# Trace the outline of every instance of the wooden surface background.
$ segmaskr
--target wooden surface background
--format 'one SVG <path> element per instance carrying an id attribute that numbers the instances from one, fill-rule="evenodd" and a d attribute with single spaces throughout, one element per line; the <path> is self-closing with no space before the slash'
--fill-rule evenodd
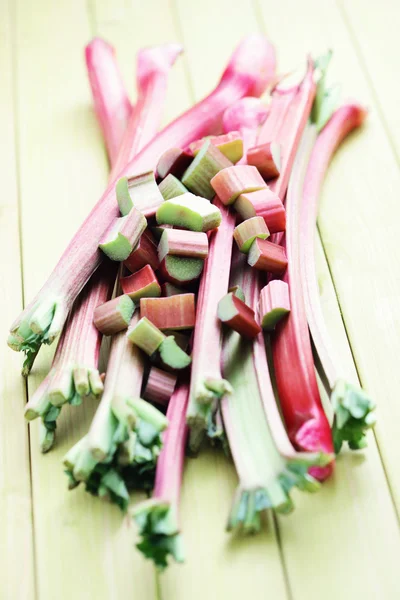
<path id="1" fill-rule="evenodd" d="M 400 255 L 399 232 L 400 204 L 400 88 L 398 79 L 400 4 L 393 0 L 200 0 L 0 0 L 0 244 L 1 336 L 4 341 L 9 324 L 46 278 L 67 242 L 102 191 L 107 179 L 107 160 L 92 108 L 82 50 L 93 35 L 103 36 L 116 46 L 127 85 L 133 90 L 135 53 L 141 46 L 176 40 L 187 50 L 173 70 L 165 116 L 166 122 L 212 89 L 234 46 L 246 32 L 265 31 L 278 46 L 279 66 L 283 71 L 299 64 L 308 50 L 316 55 L 329 47 L 335 49 L 330 78 L 342 82 L 343 98 L 355 97 L 371 108 L 367 125 L 344 144 L 331 167 L 321 202 L 319 229 L 322 242 L 318 246 L 320 286 L 330 330 L 349 378 L 361 382 L 378 404 L 378 424 L 365 452 L 340 455 L 335 475 L 316 496 L 296 496 L 297 511 L 289 517 L 269 518 L 263 534 L 246 540 L 228 536 L 223 528 L 237 479 L 232 466 L 224 456 L 206 451 L 196 460 L 187 460 L 183 496 L 183 521 L 187 558 L 185 566 L 173 566 L 161 577 L 134 549 L 135 529 L 113 508 L 79 490 L 67 494 L 61 459 L 67 449 L 86 431 L 95 407 L 91 402 L 62 415 L 56 448 L 44 457 L 39 453 L 37 423 L 28 428 L 23 419 L 23 405 L 46 373 L 54 347 L 43 350 L 27 385 L 20 375 L 21 357 L 0 343 L 0 599 L 5 600 L 121 600 L 212 600 L 216 599 L 289 600 L 394 600 L 400 597 L 398 515 L 400 507 L 400 364 Z"/>

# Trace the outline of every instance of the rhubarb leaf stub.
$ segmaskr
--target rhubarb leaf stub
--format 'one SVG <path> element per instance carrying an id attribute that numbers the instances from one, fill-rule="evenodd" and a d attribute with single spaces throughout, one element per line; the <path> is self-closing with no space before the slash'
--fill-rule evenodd
<path id="1" fill-rule="evenodd" d="M 336 384 L 331 395 L 331 400 L 335 414 L 335 419 L 333 427 L 333 437 L 336 454 L 340 451 L 344 442 L 347 441 L 351 450 L 363 449 L 366 445 L 366 431 L 375 425 L 376 419 L 374 412 L 376 405 L 361 388 L 348 383 L 343 380 L 339 380 Z"/>

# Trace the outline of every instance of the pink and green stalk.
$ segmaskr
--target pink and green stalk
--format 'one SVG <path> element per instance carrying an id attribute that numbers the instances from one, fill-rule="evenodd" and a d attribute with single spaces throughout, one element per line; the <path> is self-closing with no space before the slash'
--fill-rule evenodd
<path id="1" fill-rule="evenodd" d="M 164 371 L 154 366 L 152 366 L 150 370 L 143 394 L 145 399 L 153 403 L 163 406 L 167 406 L 175 388 L 177 377 L 175 374 Z"/>
<path id="2" fill-rule="evenodd" d="M 281 167 L 280 146 L 274 142 L 270 142 L 251 148 L 247 153 L 247 161 L 249 165 L 255 166 L 266 182 L 279 176 Z"/>
<path id="3" fill-rule="evenodd" d="M 72 488 L 81 482 L 85 482 L 86 490 L 93 494 L 116 503 L 122 510 L 126 511 L 129 501 L 129 489 L 149 484 L 152 477 L 161 446 L 161 433 L 167 425 L 167 420 L 158 410 L 140 398 L 144 368 L 144 359 L 139 349 L 130 342 L 124 331 L 113 336 L 103 395 L 87 435 L 70 450 L 64 460 Z M 132 325 L 139 320 L 137 313 L 132 320 Z"/>
<path id="4" fill-rule="evenodd" d="M 263 329 L 269 331 L 274 330 L 278 322 L 286 316 L 290 311 L 290 299 L 288 286 L 286 282 L 277 279 L 275 280 L 271 280 L 267 285 L 263 287 L 260 293 L 258 308 L 260 323 Z"/>
<path id="5" fill-rule="evenodd" d="M 333 428 L 333 435 L 336 453 L 340 450 L 343 442 L 347 441 L 351 449 L 358 449 L 366 446 L 365 431 L 374 425 L 375 419 L 373 412 L 375 404 L 361 389 L 345 381 L 340 364 L 333 347 L 327 330 L 322 310 L 316 272 L 315 249 L 314 249 L 319 196 L 325 175 L 332 157 L 340 143 L 355 129 L 361 126 L 367 115 L 365 108 L 354 102 L 343 106 L 336 111 L 318 137 L 312 152 L 306 175 L 300 212 L 300 223 L 301 267 L 306 315 L 315 350 L 318 357 L 318 367 L 334 408 L 335 416 Z"/>
<path id="6" fill-rule="evenodd" d="M 315 142 L 315 132 L 312 128 L 306 130 L 296 160 L 291 177 L 286 202 L 287 228 L 283 242 L 288 258 L 288 267 L 283 278 L 289 288 L 291 311 L 286 319 L 279 323 L 271 340 L 272 352 L 278 392 L 285 422 L 290 440 L 297 449 L 309 452 L 333 453 L 333 443 L 330 427 L 322 405 L 315 374 L 313 357 L 304 304 L 302 276 L 300 270 L 299 214 L 305 175 L 311 150 Z M 319 479 L 325 479 L 332 472 L 333 461 L 324 467 L 313 469 L 312 473 Z"/>
<path id="7" fill-rule="evenodd" d="M 23 351 L 27 354 L 26 370 L 30 370 L 35 356 L 43 343 L 49 344 L 53 342 L 62 328 L 76 298 L 82 288 L 104 258 L 97 246 L 102 236 L 119 214 L 115 190 L 115 182 L 111 176 L 109 187 L 73 239 L 48 280 L 35 298 L 12 325 L 9 346 L 18 351 Z M 138 59 L 141 66 L 142 78 L 137 80 L 140 85 L 143 81 L 146 85 L 146 89 L 138 93 L 144 99 L 137 105 L 134 116 L 137 128 L 132 130 L 131 148 L 126 145 L 120 150 L 121 161 L 125 164 L 130 160 L 130 167 L 125 169 L 120 176 L 131 174 L 133 165 L 137 164 L 133 153 L 138 147 L 137 136 L 140 135 L 140 145 L 149 142 L 141 133 L 141 117 L 145 118 L 149 111 L 149 104 L 156 104 L 158 112 L 163 104 L 155 91 L 151 81 L 164 80 L 176 58 L 179 49 L 174 45 L 167 45 L 140 51 Z M 147 152 L 140 152 L 140 157 L 152 155 L 155 161 L 158 154 L 159 138 L 148 146 Z M 139 168 L 135 173 L 139 174 L 144 170 Z M 177 127 L 176 136 L 181 128 Z M 144 212 L 146 207 L 140 207 Z"/>
<path id="8" fill-rule="evenodd" d="M 236 226 L 233 235 L 234 239 L 239 249 L 243 253 L 248 254 L 251 246 L 256 239 L 267 239 L 270 234 L 263 218 L 261 217 L 253 217 L 246 220 Z"/>
<path id="9" fill-rule="evenodd" d="M 157 297 L 161 296 L 161 287 L 151 266 L 148 264 L 138 271 L 128 276 L 120 278 L 120 283 L 123 293 L 127 295 L 135 302 L 139 302 L 142 297 Z"/>
<path id="10" fill-rule="evenodd" d="M 266 185 L 258 170 L 252 166 L 243 164 L 225 168 L 215 175 L 210 182 L 216 194 L 224 205 L 228 205 L 233 204 L 240 195 L 245 193 L 257 191 L 266 187 Z"/>
<path id="11" fill-rule="evenodd" d="M 248 305 L 232 292 L 230 292 L 219 301 L 217 314 L 222 323 L 242 336 L 248 339 L 254 339 L 261 330 L 261 328 L 255 318 L 255 312 Z"/>
<path id="12" fill-rule="evenodd" d="M 173 329 L 174 330 L 191 329 L 195 326 L 195 296 L 192 292 L 179 295 L 175 295 L 163 298 L 142 298 L 140 301 L 140 315 L 147 318 L 157 327 L 162 331 Z"/>
<path id="13" fill-rule="evenodd" d="M 161 262 L 167 255 L 182 256 L 205 259 L 208 254 L 208 239 L 206 233 L 175 229 L 168 229 L 163 232 L 158 247 L 158 257 Z"/>
<path id="14" fill-rule="evenodd" d="M 258 270 L 264 271 L 276 276 L 282 276 L 286 271 L 288 263 L 285 248 L 278 244 L 264 239 L 258 239 L 256 238 L 252 244 L 248 253 L 248 264 Z"/>
<path id="15" fill-rule="evenodd" d="M 193 341 L 193 360 L 192 364 L 190 394 L 187 415 L 190 432 L 189 444 L 192 451 L 197 453 L 205 434 L 214 437 L 223 435 L 219 410 L 220 399 L 232 392 L 231 385 L 222 375 L 221 370 L 222 333 L 221 324 L 217 316 L 218 304 L 221 298 L 227 293 L 229 282 L 229 271 L 232 249 L 232 239 L 236 221 L 236 215 L 215 196 L 214 203 L 221 210 L 222 222 L 219 228 L 211 233 L 209 239 L 209 255 L 205 262 L 203 275 L 201 279 L 197 301 L 196 322 Z M 224 127 L 226 131 L 234 130 L 239 131 L 242 137 L 245 150 L 255 143 L 259 127 L 266 113 L 261 101 L 253 98 L 245 98 L 231 106 L 224 115 Z M 272 68 L 267 72 L 269 81 L 274 78 L 274 69 Z M 213 360 L 208 360 L 211 355 Z"/>
<path id="16" fill-rule="evenodd" d="M 93 320 L 95 327 L 104 335 L 114 335 L 127 328 L 131 320 L 134 311 L 136 307 L 131 298 L 127 295 L 120 295 L 95 308 Z"/>
<path id="17" fill-rule="evenodd" d="M 228 133 L 216 136 L 211 136 L 207 139 L 215 146 L 234 164 L 238 162 L 243 156 L 243 141 L 239 132 L 235 131 L 232 131 Z M 189 147 L 194 156 L 199 152 L 204 143 L 205 139 L 203 138 L 192 143 Z"/>
<path id="18" fill-rule="evenodd" d="M 253 342 L 246 341 L 235 332 L 230 332 L 225 335 L 222 355 L 223 373 L 232 385 L 233 391 L 231 396 L 225 396 L 222 401 L 222 413 L 230 447 L 239 479 L 239 483 L 227 525 L 228 530 L 240 528 L 246 533 L 257 533 L 261 528 L 260 513 L 270 508 L 276 512 L 285 514 L 293 510 L 293 503 L 289 493 L 293 487 L 312 492 L 318 489 L 318 482 L 308 475 L 307 471 L 311 465 L 325 464 L 330 458 L 318 454 L 314 455 L 296 453 L 291 446 L 279 415 L 270 380 L 263 335 L 261 332 Z M 247 267 L 244 257 L 235 248 L 231 280 L 231 284 L 241 285 L 247 301 L 255 310 L 259 294 L 259 275 Z"/>
<path id="19" fill-rule="evenodd" d="M 137 245 L 128 258 L 124 262 L 124 264 L 132 274 L 140 270 L 148 264 L 153 270 L 157 270 L 159 263 L 157 252 L 157 246 L 152 235 L 148 229 L 147 229 L 141 237 Z"/>
<path id="20" fill-rule="evenodd" d="M 186 443 L 188 432 L 186 421 L 186 411 L 189 394 L 189 383 L 183 382 L 178 384 L 169 402 L 167 412 L 168 426 L 163 439 L 164 444 L 157 463 L 154 489 L 152 498 L 134 507 L 132 515 L 138 526 L 142 539 L 136 547 L 148 558 L 153 560 L 156 566 L 160 569 L 166 568 L 168 564 L 167 560 L 170 555 L 178 562 L 183 562 L 184 556 L 179 521 L 179 507 Z"/>
<path id="21" fill-rule="evenodd" d="M 278 232 L 286 231 L 286 216 L 285 209 L 282 202 L 278 196 L 268 188 L 261 190 L 240 195 L 234 204 L 234 208 L 243 219 L 249 219 L 258 216 L 263 218 L 271 234 Z"/>
<path id="22" fill-rule="evenodd" d="M 191 152 L 188 152 L 179 148 L 173 148 L 173 147 L 166 150 L 161 156 L 157 164 L 156 171 L 159 178 L 164 179 L 171 175 L 179 179 L 183 174 L 193 160 L 193 156 Z"/>
<path id="23" fill-rule="evenodd" d="M 85 47 L 85 56 L 88 76 L 91 88 L 95 112 L 102 131 L 111 165 L 115 164 L 127 127 L 132 110 L 132 106 L 126 91 L 116 59 L 114 48 L 101 38 L 95 38 Z"/>

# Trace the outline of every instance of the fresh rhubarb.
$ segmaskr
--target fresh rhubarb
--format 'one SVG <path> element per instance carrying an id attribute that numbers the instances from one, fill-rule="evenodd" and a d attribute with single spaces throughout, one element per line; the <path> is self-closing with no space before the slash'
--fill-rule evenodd
<path id="1" fill-rule="evenodd" d="M 114 180 L 72 240 L 47 281 L 34 299 L 12 325 L 9 344 L 14 350 L 27 352 L 31 357 L 38 352 L 42 343 L 52 343 L 61 330 L 74 301 L 80 291 L 102 260 L 98 247 L 99 241 L 118 214 Z M 238 99 L 246 95 L 261 95 L 269 81 L 275 66 L 275 55 L 272 47 L 263 36 L 254 35 L 245 38 L 235 51 L 217 87 L 211 94 L 165 128 L 118 174 L 118 178 L 142 173 L 155 168 L 159 157 L 167 149 L 174 146 L 183 147 L 202 136 L 214 133 L 220 124 L 224 110 Z M 149 80 L 165 76 L 176 56 L 176 45 L 172 53 L 164 48 L 152 49 L 151 60 L 146 58 L 146 51 L 141 52 L 143 73 L 148 65 Z M 146 215 L 146 206 L 136 206 Z M 150 98 L 154 99 L 154 87 Z M 155 54 L 159 60 L 154 60 Z"/>
<path id="2" fill-rule="evenodd" d="M 181 178 L 184 172 L 193 160 L 192 154 L 178 148 L 168 148 L 161 156 L 157 164 L 156 171 L 159 178 L 164 179 L 170 175 L 174 175 L 177 179 Z"/>
<path id="3" fill-rule="evenodd" d="M 172 369 L 177 370 L 185 369 L 191 362 L 191 358 L 178 344 L 175 339 L 175 336 L 166 336 L 162 342 L 159 347 L 159 353 L 162 363 L 166 366 Z"/>
<path id="4" fill-rule="evenodd" d="M 262 289 L 260 294 L 258 311 L 261 325 L 263 329 L 269 331 L 274 330 L 278 322 L 286 316 L 290 311 L 290 299 L 288 286 L 286 282 L 279 280 L 272 280 Z"/>
<path id="5" fill-rule="evenodd" d="M 127 295 L 122 295 L 96 307 L 93 320 L 96 327 L 103 335 L 113 335 L 127 328 L 131 320 L 134 311 L 136 307 L 131 298 Z"/>
<path id="6" fill-rule="evenodd" d="M 266 182 L 279 176 L 280 172 L 281 159 L 280 156 L 280 146 L 274 142 L 269 142 L 249 149 L 247 153 L 247 163 L 256 167 Z"/>
<path id="7" fill-rule="evenodd" d="M 186 193 L 189 191 L 174 175 L 170 174 L 166 178 L 161 181 L 159 185 L 159 190 L 165 201 L 176 197 Z"/>
<path id="8" fill-rule="evenodd" d="M 251 246 L 256 239 L 267 239 L 270 233 L 262 217 L 253 217 L 244 221 L 237 226 L 235 228 L 233 235 L 234 239 L 237 244 L 240 251 L 245 254 L 248 254 Z"/>
<path id="9" fill-rule="evenodd" d="M 187 420 L 190 427 L 189 445 L 192 452 L 198 451 L 205 434 L 211 437 L 220 437 L 223 433 L 219 408 L 221 398 L 232 391 L 228 381 L 223 378 L 220 364 L 221 360 L 222 338 L 221 324 L 217 316 L 218 301 L 227 293 L 232 249 L 232 238 L 235 225 L 235 215 L 216 197 L 213 202 L 221 211 L 222 225 L 211 233 L 209 239 L 209 255 L 205 262 L 203 275 L 201 279 L 197 301 L 196 323 L 193 341 L 193 362 L 191 372 L 190 396 L 187 413 Z M 239 131 L 242 137 L 245 150 L 256 142 L 258 128 L 265 116 L 265 109 L 260 101 L 253 98 L 246 98 L 233 104 L 224 115 L 224 127 L 226 131 L 235 130 Z M 274 78 L 274 70 L 268 72 L 269 82 Z"/>
<path id="10" fill-rule="evenodd" d="M 152 356 L 159 348 L 166 336 L 148 319 L 146 317 L 142 317 L 139 321 L 135 322 L 128 330 L 127 334 L 128 340 L 145 352 L 148 356 Z"/>
<path id="11" fill-rule="evenodd" d="M 193 329 L 195 322 L 195 296 L 191 292 L 179 295 L 174 295 L 167 298 L 142 298 L 140 301 L 140 313 L 141 317 L 145 317 L 162 331 L 172 329 L 172 330 Z"/>
<path id="12" fill-rule="evenodd" d="M 206 234 L 202 232 L 197 232 L 175 229 L 165 230 L 161 237 L 158 249 L 158 255 L 160 262 L 167 256 L 182 256 L 205 259 L 208 254 L 208 239 Z"/>
<path id="13" fill-rule="evenodd" d="M 185 172 L 182 177 L 182 182 L 190 191 L 199 196 L 206 198 L 210 200 L 214 197 L 215 193 L 210 183 L 213 177 L 219 173 L 223 169 L 232 166 L 232 162 L 215 146 L 207 139 L 203 144 L 194 159 Z"/>
<path id="14" fill-rule="evenodd" d="M 166 256 L 160 264 L 160 273 L 164 280 L 178 286 L 189 284 L 196 281 L 200 276 L 203 270 L 205 260 L 197 258 L 190 258 L 178 256 Z"/>
<path id="15" fill-rule="evenodd" d="M 94 107 L 106 144 L 108 154 L 111 164 L 115 163 L 128 123 L 132 110 L 131 103 L 127 94 L 115 56 L 115 49 L 101 38 L 94 38 L 86 47 L 85 51 L 86 65 L 94 103 Z"/>
<path id="16" fill-rule="evenodd" d="M 218 317 L 221 321 L 223 323 L 247 339 L 254 339 L 261 330 L 261 328 L 255 319 L 255 312 L 241 300 L 238 296 L 231 292 L 229 293 L 220 300 L 218 304 Z"/>
<path id="17" fill-rule="evenodd" d="M 358 449 L 366 445 L 365 431 L 375 423 L 374 409 L 375 404 L 362 389 L 345 381 L 340 364 L 331 343 L 324 319 L 321 305 L 317 278 L 314 246 L 318 205 L 318 200 L 326 171 L 336 149 L 349 133 L 362 124 L 366 117 L 366 110 L 358 104 L 346 104 L 336 111 L 316 140 L 307 169 L 300 211 L 300 226 L 301 268 L 306 316 L 313 342 L 318 358 L 318 366 L 332 403 L 335 415 L 333 430 L 333 436 L 336 453 L 340 450 L 344 441 L 347 441 L 351 449 Z M 319 112 L 315 110 L 313 114 L 317 124 L 309 127 L 318 127 L 318 123 L 323 123 L 324 119 L 318 118 Z"/>
<path id="18" fill-rule="evenodd" d="M 261 271 L 266 271 L 275 275 L 279 276 L 283 275 L 286 270 L 288 262 L 285 249 L 281 246 L 267 240 L 262 240 L 256 239 L 251 246 L 248 256 L 248 262 L 250 266 Z"/>
<path id="19" fill-rule="evenodd" d="M 243 156 L 243 141 L 239 132 L 231 131 L 231 132 L 217 136 L 211 136 L 207 139 L 213 146 L 217 147 L 220 152 L 234 164 L 240 160 Z M 189 147 L 194 156 L 198 154 L 204 144 L 204 138 L 191 143 Z"/>
<path id="20" fill-rule="evenodd" d="M 133 516 L 138 526 L 142 539 L 136 547 L 148 558 L 152 559 L 158 568 L 163 569 L 168 565 L 167 556 L 171 555 L 177 562 L 183 562 L 184 558 L 179 523 L 179 503 L 182 480 L 185 450 L 188 431 L 185 418 L 190 386 L 184 382 L 178 385 L 169 402 L 167 413 L 168 426 L 163 439 L 164 444 L 157 463 L 155 485 L 151 499 L 143 502 L 133 509 Z"/>
<path id="21" fill-rule="evenodd" d="M 157 251 L 157 247 L 153 237 L 147 228 L 141 237 L 138 243 L 128 258 L 124 261 L 124 265 L 133 273 L 140 270 L 147 265 L 151 266 L 153 270 L 157 269 L 159 265 Z"/>
<path id="22" fill-rule="evenodd" d="M 163 406 L 167 406 L 174 391 L 177 379 L 176 375 L 162 370 L 154 366 L 152 366 L 150 370 L 143 394 L 145 399 L 153 403 Z"/>
<path id="23" fill-rule="evenodd" d="M 234 165 L 236 166 L 226 168 L 221 171 L 211 180 L 211 184 L 216 194 L 224 205 L 228 205 L 234 203 L 239 196 L 244 193 L 257 191 L 266 187 L 265 182 L 256 168 L 248 165 Z"/>
<path id="24" fill-rule="evenodd" d="M 161 205 L 164 199 L 157 185 L 153 170 L 149 172 L 130 177 L 123 177 L 119 179 L 116 185 L 116 195 L 121 214 L 125 216 L 129 214 L 132 208 L 138 205 L 145 205 L 150 213 L 154 214 L 159 206 Z"/>
<path id="25" fill-rule="evenodd" d="M 161 286 L 162 290 L 162 296 L 165 297 L 170 297 L 175 295 L 187 293 L 186 292 L 183 288 L 180 288 L 174 285 L 169 282 L 166 282 Z"/>
<path id="26" fill-rule="evenodd" d="M 219 226 L 221 222 L 221 213 L 218 206 L 212 204 L 206 199 L 195 195 L 191 193 L 186 193 L 174 199 L 165 201 L 158 209 L 156 213 L 157 224 L 168 224 L 199 232 L 206 232 Z"/>
<path id="27" fill-rule="evenodd" d="M 167 425 L 167 421 L 163 414 L 140 398 L 144 366 L 142 356 L 138 348 L 130 343 L 124 331 L 113 337 L 103 395 L 87 435 L 70 450 L 64 460 L 71 488 L 84 481 L 87 492 L 116 503 L 124 512 L 129 504 L 129 489 L 150 486 L 157 458 L 162 444 L 161 433 Z M 133 321 L 137 321 L 138 317 L 134 315 Z"/>
<path id="28" fill-rule="evenodd" d="M 147 226 L 146 218 L 141 213 L 133 207 L 127 215 L 116 219 L 114 221 L 101 238 L 99 243 L 99 247 L 111 260 L 118 261 L 123 261 L 127 259 L 136 245 Z"/>
<path id="29" fill-rule="evenodd" d="M 258 216 L 263 218 L 271 234 L 284 231 L 286 227 L 286 214 L 283 204 L 277 195 L 268 188 L 240 195 L 233 205 L 235 209 L 243 219 L 249 219 L 253 217 Z"/>
<path id="30" fill-rule="evenodd" d="M 129 276 L 120 278 L 120 283 L 122 292 L 131 298 L 134 302 L 138 302 L 141 298 L 148 297 L 159 297 L 161 294 L 161 288 L 156 276 L 151 266 L 146 264 L 143 268 Z"/>
<path id="31" fill-rule="evenodd" d="M 333 452 L 332 436 L 329 424 L 322 405 L 315 374 L 313 357 L 305 310 L 302 288 L 303 284 L 300 268 L 299 215 L 304 179 L 310 153 L 315 140 L 315 131 L 311 128 L 306 131 L 293 168 L 286 201 L 287 227 L 284 239 L 284 245 L 288 259 L 288 267 L 283 278 L 289 288 L 291 310 L 287 317 L 277 325 L 275 332 L 271 339 L 272 352 L 278 392 L 285 422 L 290 440 L 297 449 L 312 452 L 322 452 L 328 454 Z M 311 472 L 320 479 L 326 478 L 332 472 L 333 462 L 325 467 Z"/>
<path id="32" fill-rule="evenodd" d="M 238 285 L 233 285 L 228 289 L 228 293 L 232 293 L 236 296 L 243 302 L 245 302 L 245 295 L 243 289 Z"/>

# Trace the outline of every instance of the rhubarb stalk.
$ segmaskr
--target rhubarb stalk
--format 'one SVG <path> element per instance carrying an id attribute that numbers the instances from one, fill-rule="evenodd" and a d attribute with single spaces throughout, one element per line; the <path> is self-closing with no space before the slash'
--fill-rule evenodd
<path id="1" fill-rule="evenodd" d="M 95 38 L 86 46 L 85 53 L 87 71 L 92 93 L 95 112 L 102 131 L 111 165 L 115 164 L 132 110 L 132 106 L 123 83 L 121 74 L 116 60 L 114 48 L 105 41 L 99 38 Z"/>
<path id="2" fill-rule="evenodd" d="M 214 203 L 221 212 L 222 222 L 218 229 L 211 232 L 209 239 L 209 253 L 205 263 L 197 300 L 196 323 L 193 342 L 193 358 L 191 375 L 190 396 L 187 414 L 187 418 L 190 429 L 189 446 L 194 453 L 198 451 L 205 433 L 211 437 L 223 435 L 219 410 L 219 400 L 232 391 L 230 383 L 222 376 L 221 369 L 222 331 L 220 322 L 217 316 L 218 303 L 227 292 L 229 283 L 229 270 L 231 259 L 233 234 L 236 220 L 235 214 L 215 196 Z M 243 98 L 228 109 L 224 116 L 224 127 L 226 132 L 233 130 L 241 132 L 244 148 L 244 158 L 247 149 L 255 143 L 259 126 L 266 115 L 266 111 L 261 102 L 253 98 Z M 270 82 L 274 77 L 274 69 L 270 69 L 267 74 Z M 245 165 L 245 157 L 241 162 Z"/>
<path id="3" fill-rule="evenodd" d="M 335 452 L 339 451 L 344 441 L 348 442 L 351 449 L 358 449 L 366 446 L 365 431 L 375 423 L 374 409 L 376 404 L 359 388 L 345 381 L 339 361 L 332 346 L 323 315 L 320 299 L 316 270 L 315 252 L 314 248 L 319 195 L 325 175 L 334 152 L 347 135 L 362 124 L 368 114 L 362 106 L 352 103 L 343 106 L 336 111 L 318 137 L 312 152 L 306 175 L 300 212 L 301 271 L 302 275 L 305 307 L 308 324 L 318 359 L 318 366 L 332 403 L 335 414 L 333 433 Z"/>
<path id="4" fill-rule="evenodd" d="M 178 562 L 183 562 L 184 558 L 179 522 L 179 503 L 183 471 L 185 448 L 187 436 L 186 414 L 189 392 L 189 383 L 179 383 L 170 399 L 167 412 L 168 426 L 163 439 L 164 445 L 157 462 L 154 491 L 151 499 L 137 505 L 133 510 L 133 516 L 138 526 L 142 539 L 137 547 L 146 557 L 152 559 L 158 568 L 163 569 L 168 565 L 167 559 L 170 554 Z"/>

